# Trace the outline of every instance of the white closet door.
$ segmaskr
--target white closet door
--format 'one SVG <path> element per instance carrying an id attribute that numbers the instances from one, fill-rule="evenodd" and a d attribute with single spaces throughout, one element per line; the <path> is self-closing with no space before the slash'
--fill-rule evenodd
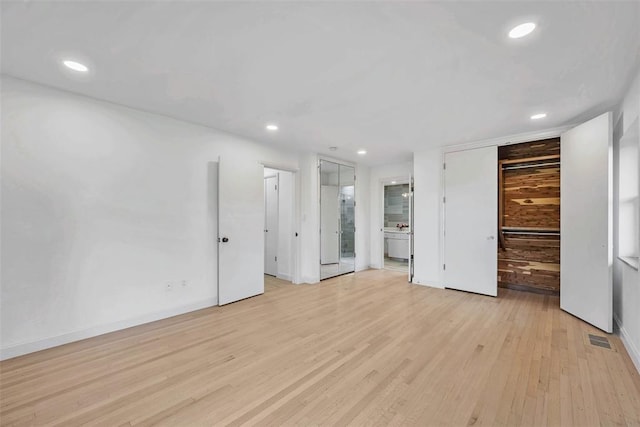
<path id="1" fill-rule="evenodd" d="M 497 146 L 448 153 L 445 156 L 445 230 L 444 281 L 445 287 L 497 297 L 497 197 L 498 193 L 497 154 Z"/>
<path id="2" fill-rule="evenodd" d="M 612 332 L 613 321 L 612 286 L 612 120 L 611 113 L 606 113 L 598 117 L 576 127 L 561 135 L 561 270 L 560 303 L 562 309 L 607 332 Z"/>
<path id="3" fill-rule="evenodd" d="M 265 241 L 265 273 L 276 277 L 277 273 L 278 228 L 278 176 L 265 178 L 265 233 L 264 237 Z"/>
<path id="4" fill-rule="evenodd" d="M 264 230 L 264 175 L 263 166 L 257 163 L 236 158 L 221 158 L 219 164 L 218 197 L 218 291 L 219 306 L 264 293 Z"/>

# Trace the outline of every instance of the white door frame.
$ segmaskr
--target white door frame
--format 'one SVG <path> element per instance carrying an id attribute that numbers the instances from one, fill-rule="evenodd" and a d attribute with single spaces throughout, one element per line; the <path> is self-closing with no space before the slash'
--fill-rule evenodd
<path id="1" fill-rule="evenodd" d="M 301 187 L 299 170 L 296 168 L 292 168 L 266 161 L 261 161 L 260 164 L 265 168 L 272 169 L 283 172 L 290 172 L 292 175 L 292 210 L 293 208 L 292 216 L 293 220 L 291 224 L 290 234 L 291 236 L 291 258 L 290 263 L 292 270 L 291 282 L 294 284 L 301 284 L 300 271 L 301 249 L 299 242 L 299 237 L 300 231 L 299 229 L 301 213 L 299 192 Z"/>
<path id="2" fill-rule="evenodd" d="M 384 269 L 384 190 L 385 186 L 394 185 L 408 184 L 411 186 L 412 175 L 404 175 L 400 176 L 394 176 L 381 178 L 378 183 L 379 205 L 376 221 L 379 226 L 377 229 L 380 237 L 381 247 L 378 256 L 376 257 L 381 269 Z M 413 240 L 413 229 L 412 218 L 410 217 L 409 222 L 411 233 L 410 239 Z M 390 182 L 395 180 L 396 184 Z M 413 203 L 412 199 L 409 203 Z"/>
<path id="3" fill-rule="evenodd" d="M 276 219 L 275 238 L 275 274 L 272 275 L 278 278 L 278 262 L 277 257 L 278 251 L 279 229 L 278 229 L 280 214 L 279 204 L 280 200 L 279 187 L 280 183 L 279 176 L 279 172 L 264 176 L 265 198 L 265 233 L 272 233 L 265 236 L 265 274 L 271 274 L 267 272 L 267 239 L 273 235 L 273 230 L 269 229 L 267 220 L 269 217 L 268 213 L 267 192 L 267 181 L 275 178 L 275 192 L 276 198 L 275 215 Z"/>
<path id="4" fill-rule="evenodd" d="M 318 155 L 316 162 L 317 168 L 316 172 L 317 176 L 317 195 L 318 235 L 320 232 L 321 204 L 321 183 L 320 170 L 321 162 L 324 161 L 335 163 L 340 165 L 354 168 L 354 177 L 356 178 L 354 182 L 354 225 L 355 229 L 354 238 L 354 273 L 357 272 L 357 253 L 355 249 L 355 244 L 358 240 L 358 226 L 356 222 L 357 214 L 359 208 L 357 204 L 357 196 L 358 192 L 356 190 L 357 182 L 357 164 L 328 156 Z M 318 238 L 318 245 L 317 276 L 320 281 L 324 280 L 321 276 L 321 238 Z"/>

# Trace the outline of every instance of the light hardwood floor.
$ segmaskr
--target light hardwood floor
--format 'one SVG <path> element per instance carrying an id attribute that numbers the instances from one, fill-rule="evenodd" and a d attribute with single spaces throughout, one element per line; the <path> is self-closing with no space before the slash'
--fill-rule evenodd
<path id="1" fill-rule="evenodd" d="M 220 308 L 211 308 L 1 362 L 1 424 L 6 425 L 152 425 L 410 425 L 532 425 L 539 426 L 640 425 L 640 378 L 617 336 L 609 336 L 615 351 L 589 345 L 586 333 L 602 333 L 558 309 L 558 298 L 501 289 L 497 298 L 406 284 L 406 274 L 385 270 L 372 270 L 311 285 L 296 286 L 268 278 L 266 294 Z"/>

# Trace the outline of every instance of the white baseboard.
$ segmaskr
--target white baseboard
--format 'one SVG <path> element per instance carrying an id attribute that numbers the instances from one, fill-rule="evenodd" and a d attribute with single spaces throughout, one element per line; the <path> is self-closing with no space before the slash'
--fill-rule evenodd
<path id="1" fill-rule="evenodd" d="M 638 372 L 640 373 L 640 352 L 633 342 L 631 338 L 615 313 L 614 315 L 614 319 L 618 329 L 620 338 L 623 343 L 635 366 Z"/>
<path id="2" fill-rule="evenodd" d="M 320 282 L 320 281 L 319 277 L 306 276 L 302 276 L 300 280 L 300 283 L 305 284 L 316 284 Z"/>
<path id="3" fill-rule="evenodd" d="M 415 284 L 423 286 L 436 288 L 439 289 L 445 289 L 445 287 L 441 284 L 439 282 L 426 280 L 419 279 L 414 276 L 412 283 Z"/>
<path id="4" fill-rule="evenodd" d="M 5 360 L 38 351 L 89 338 L 143 324 L 167 318 L 205 308 L 217 305 L 217 297 L 216 297 L 189 304 L 111 323 L 92 327 L 82 330 L 75 331 L 56 336 L 46 338 L 41 340 L 12 345 L 0 349 L 0 360 Z"/>
<path id="5" fill-rule="evenodd" d="M 291 282 L 293 281 L 291 276 L 292 275 L 279 273 L 275 276 L 279 279 Z"/>

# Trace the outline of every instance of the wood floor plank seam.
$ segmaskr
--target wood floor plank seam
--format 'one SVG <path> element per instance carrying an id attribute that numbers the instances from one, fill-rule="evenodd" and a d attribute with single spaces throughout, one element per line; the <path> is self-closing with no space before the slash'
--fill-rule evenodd
<path id="1" fill-rule="evenodd" d="M 640 378 L 617 336 L 608 336 L 614 351 L 589 345 L 586 335 L 603 333 L 559 309 L 559 297 L 501 289 L 497 298 L 407 284 L 405 274 L 389 270 L 369 270 L 324 281 L 316 285 L 295 286 L 274 278 L 266 278 L 264 295 L 222 307 L 213 307 L 0 362 L 0 425 L 190 426 L 195 425 L 410 425 L 429 426 L 486 425 L 559 426 L 640 425 Z"/>

